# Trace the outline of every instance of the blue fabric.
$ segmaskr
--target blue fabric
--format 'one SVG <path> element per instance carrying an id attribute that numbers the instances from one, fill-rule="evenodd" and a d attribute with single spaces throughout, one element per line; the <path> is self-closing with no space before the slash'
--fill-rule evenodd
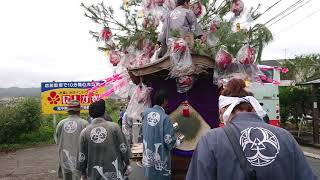
<path id="1" fill-rule="evenodd" d="M 315 180 L 316 178 L 305 158 L 299 146 L 290 133 L 285 130 L 265 123 L 254 113 L 239 113 L 232 121 L 239 130 L 238 136 L 240 145 L 241 145 L 248 160 L 256 171 L 257 179 L 262 180 L 282 180 L 287 179 L 304 180 Z M 186 180 L 202 180 L 206 179 L 215 180 L 222 180 L 226 179 L 231 180 L 235 179 L 240 180 L 245 180 L 245 178 L 238 159 L 235 154 L 231 144 L 222 128 L 217 128 L 210 131 L 201 138 L 193 155 L 187 175 Z"/>
<path id="2" fill-rule="evenodd" d="M 176 142 L 175 131 L 169 117 L 161 107 L 156 105 L 152 108 L 148 108 L 144 111 L 143 116 L 143 124 L 142 128 L 143 140 L 143 157 L 142 164 L 143 162 L 144 172 L 145 176 L 153 180 L 170 180 L 171 176 L 171 157 L 170 152 L 173 148 Z"/>
<path id="3" fill-rule="evenodd" d="M 213 84 L 212 77 L 208 75 L 209 76 L 202 76 L 197 80 L 195 82 L 191 90 L 186 93 L 181 94 L 177 92 L 176 87 L 176 83 L 175 79 L 165 79 L 158 76 L 150 77 L 146 79 L 147 85 L 153 88 L 151 96 L 152 98 L 154 93 L 161 89 L 166 89 L 169 93 L 169 103 L 167 108 L 165 109 L 167 114 L 171 113 L 178 108 L 183 101 L 188 100 L 189 104 L 199 113 L 208 124 L 211 128 L 215 128 L 219 127 L 219 117 L 218 100 L 219 96 L 218 91 L 218 87 Z M 173 153 L 180 156 L 192 156 L 193 151 L 185 151 L 174 149 Z"/>

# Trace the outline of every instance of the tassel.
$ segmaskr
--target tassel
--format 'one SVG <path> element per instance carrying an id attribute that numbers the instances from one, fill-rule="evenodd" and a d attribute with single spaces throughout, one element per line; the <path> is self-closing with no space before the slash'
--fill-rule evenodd
<path id="1" fill-rule="evenodd" d="M 186 117 L 190 117 L 189 105 L 188 101 L 185 101 L 183 104 L 183 116 Z"/>

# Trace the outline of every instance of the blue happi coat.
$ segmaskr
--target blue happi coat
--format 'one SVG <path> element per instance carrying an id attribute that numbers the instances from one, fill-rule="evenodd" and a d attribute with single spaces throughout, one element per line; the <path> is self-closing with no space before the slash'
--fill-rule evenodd
<path id="1" fill-rule="evenodd" d="M 163 108 L 157 105 L 152 108 L 148 108 L 144 111 L 143 116 L 143 124 L 142 128 L 143 140 L 143 159 L 142 161 L 144 169 L 144 174 L 148 179 L 157 180 L 169 180 L 171 177 L 171 160 L 170 151 L 175 146 L 176 140 L 175 131 L 169 117 L 165 112 Z"/>
<path id="2" fill-rule="evenodd" d="M 244 154 L 248 161 L 256 172 L 257 178 L 259 180 L 313 180 L 317 179 L 305 158 L 298 144 L 289 132 L 283 129 L 264 123 L 260 117 L 255 113 L 239 113 L 232 121 L 239 130 L 233 129 L 236 132 L 239 139 L 239 143 L 242 147 Z M 245 180 L 245 177 L 238 160 L 230 143 L 226 134 L 222 128 L 218 128 L 210 131 L 202 136 L 193 155 L 187 175 L 186 180 Z"/>

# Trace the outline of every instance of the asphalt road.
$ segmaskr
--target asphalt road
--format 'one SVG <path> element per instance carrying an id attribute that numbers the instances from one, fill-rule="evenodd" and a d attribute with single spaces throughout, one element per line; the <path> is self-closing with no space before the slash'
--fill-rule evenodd
<path id="1" fill-rule="evenodd" d="M 319 159 L 309 158 L 307 156 L 307 159 L 309 163 L 312 168 L 314 173 L 317 175 L 318 179 L 320 178 L 320 161 Z"/>
<path id="2" fill-rule="evenodd" d="M 28 149 L 18 151 L 13 153 L 5 154 L 0 154 L 0 180 L 59 180 L 56 178 L 57 156 L 57 146 L 51 145 L 52 146 L 47 146 Z M 142 169 L 135 165 L 136 164 L 132 162 L 133 172 L 130 177 L 130 180 L 143 180 Z M 312 167 L 317 176 L 320 177 L 320 160 L 312 158 L 306 158 Z"/>

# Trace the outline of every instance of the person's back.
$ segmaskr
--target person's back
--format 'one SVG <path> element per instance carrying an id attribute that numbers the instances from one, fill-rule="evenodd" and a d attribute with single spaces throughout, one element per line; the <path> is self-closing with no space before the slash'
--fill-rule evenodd
<path id="1" fill-rule="evenodd" d="M 191 33 L 194 31 L 197 35 L 201 35 L 202 31 L 200 29 L 194 29 L 197 27 L 198 28 L 197 21 L 197 20 L 193 12 L 189 9 L 187 9 L 181 6 L 178 6 L 171 12 L 169 18 L 170 18 L 170 22 L 169 26 L 171 30 L 177 30 L 184 33 Z"/>
<path id="2" fill-rule="evenodd" d="M 93 120 L 92 124 L 85 129 L 81 134 L 81 143 L 80 152 L 85 159 L 86 160 L 79 160 L 80 164 L 85 163 L 82 167 L 87 167 L 88 171 L 88 177 L 94 180 L 105 177 L 109 178 L 112 177 L 117 177 L 121 179 L 124 177 L 125 168 L 124 163 L 128 164 L 130 155 L 130 150 L 122 133 L 119 127 L 116 123 L 106 121 L 102 118 L 97 118 Z M 80 171 L 86 171 L 86 169 L 80 167 Z"/>
<path id="3" fill-rule="evenodd" d="M 257 178 L 259 180 L 282 180 L 286 179 L 291 180 L 295 179 L 299 180 L 306 179 L 316 179 L 304 157 L 304 156 L 298 145 L 290 133 L 285 130 L 265 123 L 254 113 L 240 113 L 232 121 L 239 130 L 237 137 L 246 157 L 251 165 L 256 170 Z M 234 179 L 241 180 L 245 180 L 244 174 L 240 166 L 240 164 L 226 134 L 222 128 L 218 128 L 212 130 L 204 136 L 202 138 L 194 155 L 198 161 L 197 165 L 192 164 L 188 173 L 188 180 L 217 179 L 221 180 L 226 179 L 230 180 Z M 209 155 L 205 152 L 210 152 Z M 195 172 L 199 170 L 202 172 Z M 236 129 L 233 130 L 237 133 Z M 197 166 L 201 164 L 201 167 Z"/>
<path id="4" fill-rule="evenodd" d="M 168 95 L 166 91 L 160 90 L 154 94 L 154 101 L 156 105 L 151 108 L 147 108 L 143 113 L 142 129 L 143 147 L 143 156 L 142 163 L 144 170 L 144 175 L 150 180 L 167 180 L 171 179 L 171 157 L 170 152 L 176 144 L 176 138 L 175 131 L 169 117 L 165 112 L 166 111 L 162 108 L 167 106 L 168 100 Z"/>
<path id="5" fill-rule="evenodd" d="M 78 113 L 80 113 L 80 103 L 79 106 L 79 111 L 69 111 L 70 116 L 69 114 L 68 118 L 64 119 L 65 120 L 60 121 L 56 128 L 56 132 L 55 139 L 56 137 L 56 142 L 58 145 L 59 165 L 61 168 L 64 180 L 65 179 L 70 179 L 72 175 L 70 174 L 73 174 L 73 176 L 78 176 L 75 171 L 76 165 L 76 160 L 78 153 L 78 145 L 81 131 L 89 124 L 86 120 L 80 118 Z"/>
<path id="6" fill-rule="evenodd" d="M 299 146 L 290 133 L 283 129 L 265 123 L 262 118 L 267 114 L 256 99 L 244 90 L 245 84 L 243 80 L 234 79 L 229 82 L 219 98 L 219 110 L 221 120 L 225 123 L 225 127 L 211 130 L 201 138 L 193 155 L 186 180 L 202 180 L 206 179 L 215 180 L 246 180 L 244 170 L 241 165 L 245 166 L 245 162 L 255 171 L 257 180 L 300 180 L 305 179 L 312 180 L 316 178 L 306 160 Z M 242 155 L 235 155 L 239 152 L 244 156 L 244 161 L 240 162 Z M 236 135 L 232 138 L 231 132 Z M 240 150 L 236 150 L 238 146 Z"/>
<path id="7" fill-rule="evenodd" d="M 200 26 L 195 15 L 189 8 L 189 6 L 190 0 L 178 0 L 177 3 L 177 7 L 171 12 L 167 15 L 163 24 L 162 29 L 159 34 L 157 41 L 158 41 L 157 44 L 162 47 L 161 56 L 165 54 L 167 50 L 167 47 L 171 45 L 169 41 L 170 35 L 172 31 L 176 31 L 179 32 L 180 36 L 183 37 L 186 35 L 191 34 L 195 34 L 197 39 L 198 38 L 202 37 L 203 31 Z"/>
<path id="8" fill-rule="evenodd" d="M 94 118 L 91 124 L 85 129 L 81 132 L 80 141 L 80 150 L 78 158 L 78 169 L 81 173 L 82 178 L 84 179 L 88 177 L 90 180 L 111 179 L 113 178 L 122 179 L 124 178 L 125 171 L 130 164 L 129 160 L 131 152 L 126 140 L 118 124 L 105 120 L 105 102 L 102 100 L 90 104 L 89 108 L 89 112 L 90 116 Z"/>

